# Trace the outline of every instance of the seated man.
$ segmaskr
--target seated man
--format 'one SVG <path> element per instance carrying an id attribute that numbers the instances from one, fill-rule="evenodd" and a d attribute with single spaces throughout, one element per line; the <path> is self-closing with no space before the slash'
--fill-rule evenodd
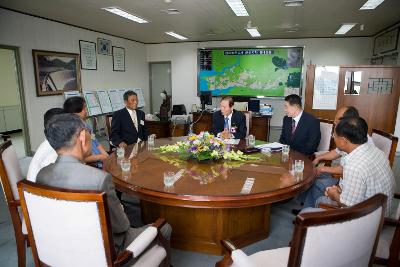
<path id="1" fill-rule="evenodd" d="M 27 175 L 27 180 L 34 182 L 36 181 L 36 177 L 38 172 L 44 167 L 50 164 L 55 162 L 58 156 L 55 150 L 51 146 L 46 138 L 40 145 L 36 151 L 30 163 Z M 47 122 L 49 121 L 51 117 L 55 115 L 64 113 L 64 110 L 60 108 L 52 108 L 47 111 L 44 115 L 44 129 L 46 129 Z"/>
<path id="2" fill-rule="evenodd" d="M 224 139 L 234 138 L 237 139 L 242 139 L 246 137 L 247 130 L 246 121 L 245 115 L 241 112 L 233 109 L 234 102 L 232 97 L 223 97 L 220 102 L 220 111 L 214 112 L 213 115 L 213 122 L 211 132 L 213 134 Z"/>
<path id="3" fill-rule="evenodd" d="M 142 141 L 147 141 L 148 136 L 148 132 L 145 123 L 145 115 L 143 111 L 137 109 L 138 99 L 137 94 L 132 91 L 126 91 L 123 96 L 124 102 L 126 107 L 113 113 L 111 125 L 111 141 L 114 146 L 124 147 Z"/>
<path id="4" fill-rule="evenodd" d="M 335 160 L 341 158 L 340 163 L 335 166 L 320 166 L 316 168 L 316 173 L 317 177 L 314 183 L 299 199 L 304 202 L 304 208 L 309 207 L 314 207 L 316 201 L 319 197 L 323 196 L 326 188 L 327 187 L 335 185 L 339 182 L 339 177 L 341 177 L 343 172 L 342 162 L 347 154 L 339 149 L 337 148 L 324 154 L 317 156 L 313 162 L 316 166 L 320 161 L 327 160 Z M 345 118 L 354 117 L 359 117 L 358 111 L 355 107 L 349 106 L 344 106 L 346 107 L 339 108 L 337 112 L 334 120 L 334 124 L 337 125 L 341 119 Z M 368 136 L 368 143 L 373 145 L 373 140 Z M 334 175 L 338 176 L 336 179 Z"/>
<path id="5" fill-rule="evenodd" d="M 52 147 L 57 151 L 58 157 L 55 163 L 43 168 L 38 174 L 36 182 L 40 184 L 67 189 L 80 190 L 96 190 L 106 192 L 110 216 L 111 225 L 115 248 L 118 253 L 125 249 L 146 227 L 136 228 L 130 228 L 129 222 L 119 201 L 116 195 L 112 178 L 110 174 L 96 168 L 83 164 L 83 160 L 91 153 L 91 137 L 84 122 L 77 116 L 73 114 L 61 114 L 53 116 L 49 121 L 45 133 L 47 139 Z M 163 235 L 168 241 L 170 237 L 171 229 L 169 224 L 165 224 L 161 229 Z"/>
<path id="6" fill-rule="evenodd" d="M 394 176 L 388 160 L 384 153 L 374 146 L 367 143 L 367 139 L 368 127 L 364 119 L 357 117 L 350 117 L 341 119 L 335 129 L 333 137 L 337 147 L 348 154 L 344 160 L 343 169 L 343 177 L 337 185 L 326 188 L 325 195 L 317 200 L 316 207 L 320 203 L 324 203 L 351 206 L 363 201 L 378 193 L 382 193 L 388 196 L 388 198 L 385 215 L 390 216 L 395 184 Z M 301 212 L 312 211 L 310 208 Z"/>
<path id="7" fill-rule="evenodd" d="M 105 161 L 108 157 L 108 154 L 103 147 L 96 139 L 92 128 L 89 124 L 85 122 L 87 129 L 89 129 L 92 139 L 92 153 L 88 157 L 84 159 L 84 162 L 91 164 L 96 167 L 102 168 L 104 159 Z M 67 99 L 64 103 L 64 111 L 67 113 L 73 113 L 77 115 L 84 121 L 86 121 L 88 115 L 85 98 L 78 96 L 74 96 L 76 97 L 71 97 Z"/>
<path id="8" fill-rule="evenodd" d="M 286 115 L 283 119 L 283 123 L 281 135 L 279 141 L 280 143 L 290 145 L 291 149 L 293 149 L 303 154 L 307 155 L 311 155 L 316 152 L 321 138 L 320 128 L 320 124 L 318 120 L 312 115 L 307 113 L 302 110 L 302 105 L 300 97 L 297 95 L 293 94 L 285 97 L 285 111 Z"/>

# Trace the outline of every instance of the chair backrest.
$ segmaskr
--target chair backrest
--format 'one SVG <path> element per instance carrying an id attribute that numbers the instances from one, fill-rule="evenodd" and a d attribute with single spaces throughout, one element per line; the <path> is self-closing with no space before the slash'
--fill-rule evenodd
<path id="1" fill-rule="evenodd" d="M 246 133 L 246 137 L 248 137 L 248 135 L 249 135 L 252 122 L 252 112 L 250 111 L 245 111 L 247 112 L 243 112 L 245 116 L 246 120 L 246 125 L 247 129 Z"/>
<path id="2" fill-rule="evenodd" d="M 25 219 L 27 223 L 29 240 L 31 245 L 36 266 L 112 266 L 116 256 L 109 217 L 106 193 L 97 191 L 71 190 L 58 189 L 41 185 L 24 180 L 18 183 L 18 188 L 21 200 L 21 204 Z"/>
<path id="3" fill-rule="evenodd" d="M 0 145 L 0 171 L 1 181 L 3 189 L 6 199 L 9 204 L 14 201 L 19 199 L 17 184 L 19 181 L 23 179 L 18 159 L 16 152 L 13 147 L 10 139 Z"/>
<path id="4" fill-rule="evenodd" d="M 398 140 L 398 138 L 389 133 L 380 130 L 374 129 L 372 129 L 372 133 L 371 137 L 376 147 L 383 151 L 388 158 L 391 166 L 393 166 Z"/>
<path id="5" fill-rule="evenodd" d="M 289 259 L 288 266 L 372 266 L 379 236 L 382 227 L 387 197 L 383 194 L 378 194 L 365 201 L 348 208 L 344 208 L 337 210 L 314 212 L 300 214 L 296 217 L 291 249 Z"/>
<path id="6" fill-rule="evenodd" d="M 329 151 L 330 149 L 332 137 L 333 126 L 334 122 L 332 120 L 320 119 L 319 118 L 320 124 L 321 138 L 317 151 Z"/>

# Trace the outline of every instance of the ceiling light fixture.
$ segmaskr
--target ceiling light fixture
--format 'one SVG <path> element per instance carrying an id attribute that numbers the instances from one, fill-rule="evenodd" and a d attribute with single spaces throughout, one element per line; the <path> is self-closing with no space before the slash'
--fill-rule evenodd
<path id="1" fill-rule="evenodd" d="M 242 1 L 240 0 L 225 0 L 226 2 L 230 7 L 237 17 L 238 16 L 249 16 L 249 15 Z"/>
<path id="2" fill-rule="evenodd" d="M 144 23 L 148 23 L 151 21 L 142 18 L 136 15 L 129 13 L 126 11 L 118 7 L 106 7 L 101 9 L 110 12 L 114 14 L 125 18 L 141 24 Z"/>
<path id="3" fill-rule="evenodd" d="M 169 32 L 165 32 L 166 34 L 171 36 L 180 40 L 187 40 L 188 38 L 176 33 L 172 31 L 167 31 Z"/>
<path id="4" fill-rule="evenodd" d="M 358 10 L 369 10 L 374 9 L 381 4 L 384 0 L 369 0 Z"/>
<path id="5" fill-rule="evenodd" d="M 342 24 L 338 31 L 334 34 L 339 35 L 343 35 L 345 34 L 353 28 L 357 23 L 345 23 L 343 24 Z"/>
<path id="6" fill-rule="evenodd" d="M 246 28 L 246 29 L 251 36 L 254 37 L 260 37 L 261 35 L 258 30 L 257 27 L 253 27 L 251 28 Z"/>
<path id="7" fill-rule="evenodd" d="M 303 5 L 304 0 L 285 0 L 284 3 L 285 7 L 298 7 Z"/>

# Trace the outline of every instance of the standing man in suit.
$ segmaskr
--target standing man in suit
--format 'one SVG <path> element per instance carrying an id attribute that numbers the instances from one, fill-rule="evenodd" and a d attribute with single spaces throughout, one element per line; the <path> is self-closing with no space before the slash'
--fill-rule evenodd
<path id="1" fill-rule="evenodd" d="M 123 96 L 125 108 L 114 112 L 112 119 L 111 128 L 111 141 L 114 146 L 125 147 L 128 145 L 140 142 L 141 141 L 147 141 L 148 135 L 147 128 L 145 124 L 145 115 L 143 111 L 137 109 L 138 102 L 138 98 L 136 93 L 132 91 L 126 91 Z"/>
<path id="2" fill-rule="evenodd" d="M 214 112 L 213 117 L 213 123 L 211 131 L 213 134 L 224 139 L 234 138 L 237 139 L 242 139 L 246 137 L 247 128 L 246 123 L 245 115 L 241 112 L 233 109 L 234 102 L 232 97 L 223 97 L 220 102 L 220 111 Z"/>
<path id="3" fill-rule="evenodd" d="M 45 136 L 50 144 L 56 151 L 58 155 L 56 162 L 49 165 L 40 170 L 37 176 L 36 182 L 40 184 L 66 189 L 81 190 L 94 190 L 106 192 L 114 243 L 117 253 L 125 249 L 139 234 L 145 230 L 147 226 L 136 228 L 131 228 L 127 217 L 124 212 L 123 208 L 115 193 L 115 188 L 110 174 L 98 169 L 84 164 L 83 161 L 87 156 L 91 154 L 91 136 L 84 122 L 76 114 L 60 114 L 52 117 L 49 121 L 45 130 Z M 170 237 L 171 229 L 169 224 L 165 224 L 161 229 L 163 235 L 168 241 Z"/>
<path id="4" fill-rule="evenodd" d="M 320 123 L 315 117 L 310 114 L 303 111 L 302 107 L 301 98 L 297 95 L 293 94 L 285 97 L 285 111 L 286 115 L 283 119 L 283 123 L 281 135 L 279 141 L 281 143 L 290 145 L 291 148 L 298 151 L 303 154 L 310 155 L 317 151 L 318 146 L 321 138 L 320 127 Z"/>

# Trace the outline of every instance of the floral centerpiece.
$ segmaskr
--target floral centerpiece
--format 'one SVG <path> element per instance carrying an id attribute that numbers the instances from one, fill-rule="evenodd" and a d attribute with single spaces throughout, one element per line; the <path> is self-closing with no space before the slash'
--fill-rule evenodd
<path id="1" fill-rule="evenodd" d="M 198 135 L 191 135 L 184 141 L 180 141 L 175 144 L 171 145 L 165 145 L 158 148 L 161 153 L 179 153 L 180 156 L 185 159 L 195 159 L 199 161 L 212 160 L 217 160 L 221 159 L 239 161 L 254 160 L 258 160 L 259 158 L 253 156 L 245 155 L 240 151 L 228 151 L 225 144 L 223 140 L 207 132 L 203 132 Z"/>

